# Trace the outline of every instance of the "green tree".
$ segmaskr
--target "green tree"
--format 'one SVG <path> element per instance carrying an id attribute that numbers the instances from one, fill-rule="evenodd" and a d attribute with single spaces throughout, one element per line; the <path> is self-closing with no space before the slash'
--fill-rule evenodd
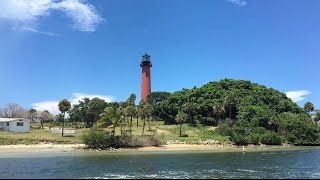
<path id="1" fill-rule="evenodd" d="M 95 123 L 98 120 L 99 116 L 103 111 L 107 105 L 107 102 L 106 104 L 105 100 L 98 98 L 93 98 L 93 100 L 92 98 L 88 104 L 88 109 L 89 113 L 93 116 L 93 122 L 91 123 Z"/>
<path id="2" fill-rule="evenodd" d="M 189 122 L 189 123 L 193 124 L 194 122 L 194 116 L 195 116 L 197 112 L 197 108 L 196 103 L 190 102 L 188 102 L 182 105 L 182 111 L 187 115 Z"/>
<path id="3" fill-rule="evenodd" d="M 223 106 L 219 104 L 214 104 L 212 107 L 213 112 L 218 122 L 220 122 L 221 118 L 225 113 L 225 110 Z"/>
<path id="4" fill-rule="evenodd" d="M 138 106 L 135 107 L 135 112 L 134 116 L 136 117 L 136 125 L 138 128 L 139 124 L 139 120 L 140 112 L 140 107 Z"/>
<path id="5" fill-rule="evenodd" d="M 132 105 L 129 105 L 129 106 L 125 108 L 126 117 L 127 116 L 131 117 L 130 118 L 130 125 L 129 123 L 130 134 L 132 134 L 131 130 L 132 132 L 132 123 L 133 117 L 136 113 L 136 107 Z"/>
<path id="6" fill-rule="evenodd" d="M 64 99 L 60 101 L 58 105 L 60 112 L 63 113 L 63 117 L 62 132 L 62 137 L 64 134 L 64 129 L 65 117 L 65 113 L 69 111 L 71 108 L 71 103 L 66 99 Z"/>
<path id="7" fill-rule="evenodd" d="M 121 108 L 119 107 L 109 106 L 111 107 L 106 107 L 103 112 L 106 117 L 107 118 L 112 122 L 113 126 L 112 132 L 112 136 L 115 136 L 115 129 L 119 124 L 124 117 L 123 118 L 123 113 Z"/>
<path id="8" fill-rule="evenodd" d="M 176 122 L 180 125 L 180 131 L 179 135 L 181 138 L 182 134 L 182 124 L 186 122 L 187 118 L 187 116 L 184 112 L 180 111 L 179 111 L 177 115 L 175 117 Z"/>
<path id="9" fill-rule="evenodd" d="M 145 120 L 147 116 L 146 112 L 144 108 L 144 107 L 146 104 L 146 102 L 142 99 L 139 103 L 139 111 L 138 109 L 139 116 L 143 121 L 144 122 L 143 125 L 142 135 L 144 134 L 145 122 Z M 137 120 L 138 122 L 138 119 Z"/>
<path id="10" fill-rule="evenodd" d="M 54 119 L 57 123 L 58 122 L 62 123 L 64 118 L 63 113 L 58 113 L 60 114 L 55 115 Z"/>
<path id="11" fill-rule="evenodd" d="M 151 105 L 153 110 L 152 114 L 152 118 L 156 120 L 162 120 L 166 118 L 166 117 L 165 113 L 164 115 L 161 107 L 161 103 L 165 101 L 170 95 L 172 93 L 166 92 L 151 92 L 147 97 L 147 102 Z"/>
<path id="12" fill-rule="evenodd" d="M 150 122 L 152 115 L 153 110 L 152 106 L 148 103 L 147 102 L 144 108 L 145 114 L 146 112 L 146 116 L 148 119 L 148 126 L 150 132 L 151 129 Z"/>
<path id="13" fill-rule="evenodd" d="M 320 110 L 316 110 L 316 112 L 315 116 L 314 121 L 319 121 L 320 119 Z"/>
<path id="14" fill-rule="evenodd" d="M 237 102 L 236 95 L 233 93 L 229 94 L 227 97 L 226 95 L 225 102 L 226 107 L 230 108 L 229 109 L 229 118 L 232 119 L 232 110 L 236 108 Z"/>
<path id="15" fill-rule="evenodd" d="M 88 98 L 82 98 L 84 99 L 80 100 L 78 104 L 73 105 L 73 106 L 68 113 L 69 113 L 70 120 L 73 122 L 83 122 L 85 123 L 85 127 L 92 127 L 92 126 L 94 122 L 94 115 L 89 111 L 89 107 L 90 99 Z"/>
<path id="16" fill-rule="evenodd" d="M 314 111 L 314 105 L 310 102 L 308 102 L 304 104 L 304 105 L 305 112 L 306 110 L 309 114 L 310 116 L 311 114 L 311 112 Z"/>
<path id="17" fill-rule="evenodd" d="M 124 109 L 126 116 L 129 116 L 130 118 L 130 125 L 129 123 L 130 134 L 132 134 L 132 124 L 133 116 L 135 116 L 136 112 L 135 102 L 136 98 L 136 95 L 135 94 L 131 94 L 129 98 L 128 97 L 127 102 L 128 106 Z"/>
<path id="18" fill-rule="evenodd" d="M 134 106 L 135 104 L 136 99 L 136 95 L 133 93 L 131 94 L 130 94 L 129 98 L 127 100 L 128 105 L 130 105 Z"/>
<path id="19" fill-rule="evenodd" d="M 145 124 L 146 119 L 148 118 L 149 130 L 151 130 L 150 123 L 150 119 L 152 112 L 152 106 L 148 103 L 147 103 L 143 100 L 141 100 L 139 104 L 139 115 L 143 121 L 143 124 L 142 135 L 144 134 Z"/>

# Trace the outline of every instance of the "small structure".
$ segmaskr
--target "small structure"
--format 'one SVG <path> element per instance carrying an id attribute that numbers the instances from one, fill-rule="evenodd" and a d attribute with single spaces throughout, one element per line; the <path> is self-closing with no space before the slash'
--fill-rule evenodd
<path id="1" fill-rule="evenodd" d="M 73 129 L 64 129 L 64 136 L 74 136 L 75 132 L 75 130 Z M 62 134 L 62 129 L 60 128 L 51 128 L 51 133 L 54 134 Z"/>
<path id="2" fill-rule="evenodd" d="M 29 132 L 30 128 L 30 122 L 31 120 L 23 118 L 0 118 L 0 130 L 16 132 Z"/>

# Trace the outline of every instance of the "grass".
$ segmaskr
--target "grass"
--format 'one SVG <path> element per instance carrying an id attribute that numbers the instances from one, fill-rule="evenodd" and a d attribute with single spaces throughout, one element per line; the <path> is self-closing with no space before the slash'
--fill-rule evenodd
<path id="1" fill-rule="evenodd" d="M 186 134 L 188 137 L 179 137 L 179 133 L 180 129 L 179 125 L 164 125 L 164 121 L 150 121 L 151 130 L 149 131 L 148 123 L 146 120 L 144 135 L 152 135 L 156 134 L 162 136 L 167 140 L 178 140 L 182 142 L 188 142 L 211 139 L 212 140 L 217 140 L 221 142 L 229 141 L 227 137 L 217 134 L 212 127 L 208 126 L 193 127 L 183 123 L 182 130 L 182 134 Z M 51 143 L 64 144 L 70 144 L 83 143 L 81 137 L 84 131 L 88 129 L 80 128 L 75 130 L 75 136 L 63 137 L 59 134 L 52 134 L 48 128 L 49 124 L 44 124 L 44 129 L 30 129 L 30 132 L 24 133 L 8 132 L 4 131 L 0 131 L 0 145 L 25 144 Z M 136 126 L 136 119 L 133 119 L 132 126 L 132 135 L 136 136 L 140 136 L 142 133 L 143 120 L 139 119 L 139 127 Z M 39 127 L 41 123 L 32 123 L 32 127 Z M 116 127 L 116 135 L 120 135 L 120 127 Z M 129 126 L 123 127 L 129 135 Z M 112 126 L 104 129 L 111 132 Z M 71 127 L 70 123 L 66 123 L 66 127 Z M 59 127 L 57 122 L 54 127 Z"/>
<path id="2" fill-rule="evenodd" d="M 187 137 L 179 137 L 179 133 L 180 129 L 179 125 L 167 125 L 158 127 L 157 131 L 160 132 L 165 133 L 165 136 L 169 138 L 168 140 L 178 140 L 182 142 L 187 142 L 203 140 L 217 140 L 223 142 L 228 141 L 228 137 L 217 134 L 212 128 L 213 127 L 204 126 L 196 127 L 190 126 L 186 124 L 182 124 L 182 134 L 187 135 Z"/>
<path id="3" fill-rule="evenodd" d="M 82 143 L 81 136 L 83 129 L 77 129 L 74 137 L 62 137 L 61 134 L 53 134 L 49 131 L 51 130 L 44 129 L 44 130 L 40 129 L 40 130 L 35 129 L 31 129 L 30 132 L 22 133 L 14 132 L 0 131 L 0 145 L 4 145 L 23 144 L 29 144 L 48 143 L 67 144 L 71 144 Z"/>

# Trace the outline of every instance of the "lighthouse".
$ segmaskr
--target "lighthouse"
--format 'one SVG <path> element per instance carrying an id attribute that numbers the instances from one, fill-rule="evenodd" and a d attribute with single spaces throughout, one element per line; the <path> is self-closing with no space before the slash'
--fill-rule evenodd
<path id="1" fill-rule="evenodd" d="M 141 93 L 141 100 L 145 100 L 145 102 L 147 97 L 151 92 L 151 80 L 150 69 L 152 66 L 152 64 L 150 60 L 150 56 L 146 53 L 146 54 L 142 56 L 142 60 L 140 64 L 140 66 L 142 69 L 142 76 Z"/>

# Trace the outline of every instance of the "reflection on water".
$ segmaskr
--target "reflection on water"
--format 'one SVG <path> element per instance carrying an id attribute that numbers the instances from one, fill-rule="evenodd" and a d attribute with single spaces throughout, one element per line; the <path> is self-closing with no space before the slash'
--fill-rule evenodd
<path id="1" fill-rule="evenodd" d="M 65 153 L 22 155 L 14 155 L 13 157 L 3 156 L 0 157 L 0 178 L 100 178 L 198 178 L 320 178 L 320 148 L 307 148 L 302 150 L 292 151 L 251 152 L 241 153 L 243 152 L 203 152 L 199 153 L 195 152 L 183 152 L 149 153 L 139 153 L 135 152 L 127 153 L 108 153 L 102 152 L 80 153 Z"/>

